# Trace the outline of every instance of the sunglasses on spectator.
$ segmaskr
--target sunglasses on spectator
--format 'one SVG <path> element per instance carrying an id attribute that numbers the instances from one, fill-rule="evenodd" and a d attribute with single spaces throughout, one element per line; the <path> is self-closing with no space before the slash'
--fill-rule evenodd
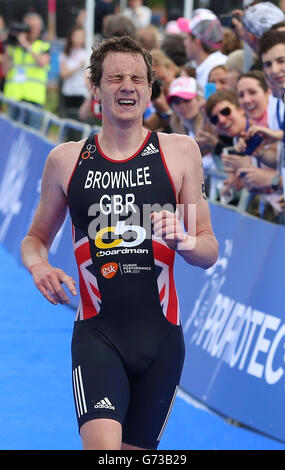
<path id="1" fill-rule="evenodd" d="M 224 116 L 229 116 L 231 113 L 231 108 L 229 107 L 225 107 L 216 114 L 210 116 L 209 119 L 211 123 L 212 124 L 216 126 L 219 120 L 219 114 L 223 115 Z"/>

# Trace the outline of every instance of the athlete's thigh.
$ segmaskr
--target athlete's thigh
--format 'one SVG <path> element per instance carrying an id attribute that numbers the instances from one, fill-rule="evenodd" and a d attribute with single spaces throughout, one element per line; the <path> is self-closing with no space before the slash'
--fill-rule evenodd
<path id="1" fill-rule="evenodd" d="M 185 349 L 182 328 L 174 325 L 170 333 L 162 344 L 155 360 L 144 375 L 130 382 L 130 402 L 127 415 L 123 427 L 123 442 L 129 444 L 148 449 L 155 449 L 158 445 L 163 431 L 170 413 L 176 394 L 182 371 L 184 361 Z"/>
<path id="2" fill-rule="evenodd" d="M 102 337 L 97 332 L 91 319 L 80 321 L 75 323 L 72 341 L 72 372 L 74 396 L 76 410 L 79 428 L 87 421 L 98 418 L 106 418 L 117 420 L 122 424 L 125 417 L 129 402 L 129 382 L 120 357 L 116 350 Z"/>

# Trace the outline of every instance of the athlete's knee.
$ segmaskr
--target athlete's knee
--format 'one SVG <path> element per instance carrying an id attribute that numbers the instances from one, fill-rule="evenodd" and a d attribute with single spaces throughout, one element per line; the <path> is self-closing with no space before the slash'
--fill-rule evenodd
<path id="1" fill-rule="evenodd" d="M 80 433 L 84 450 L 120 450 L 122 441 L 122 429 L 121 424 L 117 421 L 112 419 L 98 418 L 89 421 L 83 424 L 80 429 Z"/>

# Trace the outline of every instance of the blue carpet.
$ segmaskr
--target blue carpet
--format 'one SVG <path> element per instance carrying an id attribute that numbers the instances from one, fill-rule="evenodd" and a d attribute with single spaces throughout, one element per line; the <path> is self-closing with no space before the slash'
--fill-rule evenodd
<path id="1" fill-rule="evenodd" d="M 71 380 L 70 343 L 75 311 L 65 306 L 54 306 L 48 303 L 34 287 L 29 273 L 0 245 L 0 289 L 2 301 L 0 337 L 0 366 L 1 376 L 0 399 L 0 450 L 74 450 L 81 449 L 73 403 Z M 220 417 L 196 406 L 187 396 L 180 391 L 161 442 L 160 449 L 225 450 L 261 450 L 285 450 L 285 445 L 254 432 L 229 424 Z"/>

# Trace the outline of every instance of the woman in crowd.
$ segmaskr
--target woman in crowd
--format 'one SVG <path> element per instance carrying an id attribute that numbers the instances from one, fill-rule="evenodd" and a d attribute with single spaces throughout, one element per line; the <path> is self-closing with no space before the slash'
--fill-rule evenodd
<path id="1" fill-rule="evenodd" d="M 271 93 L 263 72 L 259 70 L 253 70 L 242 74 L 238 81 L 237 88 L 238 99 L 241 107 L 244 109 L 249 122 L 249 126 L 247 136 L 249 137 L 259 132 L 264 138 L 277 140 L 281 140 L 283 136 L 283 131 L 271 129 L 273 126 L 270 120 L 271 111 L 276 109 L 276 98 L 273 97 Z"/>
<path id="2" fill-rule="evenodd" d="M 144 125 L 151 130 L 162 130 L 166 132 L 170 132 L 169 122 L 172 111 L 170 106 L 168 103 L 166 98 L 169 92 L 169 88 L 174 79 L 179 76 L 180 69 L 161 49 L 153 49 L 151 52 L 153 62 L 152 67 L 155 73 L 155 83 L 153 87 L 153 92 L 151 106 L 151 111 L 144 119 Z"/>
<path id="3" fill-rule="evenodd" d="M 246 131 L 247 121 L 244 110 L 239 106 L 237 95 L 233 90 L 221 90 L 212 94 L 208 99 L 206 103 L 206 113 L 212 126 L 214 131 L 219 135 L 224 136 L 232 140 L 232 144 L 236 144 L 238 140 L 244 133 Z M 240 190 L 243 186 L 242 181 L 231 164 L 224 164 L 224 170 L 227 174 L 227 178 L 224 182 L 221 191 L 222 197 L 231 194 L 234 200 L 234 192 Z M 250 158 L 245 157 L 244 164 L 250 164 Z M 222 157 L 224 150 L 220 149 Z"/>
<path id="4" fill-rule="evenodd" d="M 238 151 L 246 152 L 246 142 L 258 136 L 263 139 L 251 159 L 250 170 L 247 171 L 244 177 L 243 182 L 251 192 L 254 187 L 259 199 L 259 213 L 262 215 L 269 212 L 269 204 L 274 210 L 278 196 L 274 191 L 270 194 L 264 194 L 264 187 L 270 187 L 272 175 L 273 177 L 272 169 L 276 170 L 278 163 L 279 148 L 282 142 L 283 130 L 274 130 L 270 128 L 270 107 L 275 110 L 277 105 L 272 103 L 277 99 L 272 96 L 263 72 L 259 70 L 253 70 L 241 75 L 240 79 L 238 80 L 237 91 L 239 103 L 244 110 L 246 114 L 248 122 L 247 131 L 243 138 L 241 138 L 236 147 Z M 225 156 L 225 161 L 232 161 L 232 165 L 240 172 L 243 168 L 243 157 Z"/>
<path id="5" fill-rule="evenodd" d="M 84 47 L 85 43 L 85 31 L 79 26 L 75 26 L 68 32 L 66 44 L 63 52 L 60 56 L 60 76 L 62 80 L 62 89 L 61 87 L 64 103 L 64 114 L 70 118 L 78 119 L 78 110 L 88 94 L 87 84 L 85 76 L 87 63 L 87 55 Z"/>
<path id="6" fill-rule="evenodd" d="M 186 77 L 182 76 L 177 78 L 171 83 L 167 100 L 173 111 L 169 124 L 172 132 L 181 133 L 186 133 L 195 139 L 203 124 L 203 118 L 200 112 L 200 104 L 202 97 L 198 95 L 197 84 L 196 80 L 192 77 Z"/>
<path id="7" fill-rule="evenodd" d="M 216 91 L 229 89 L 228 88 L 227 81 L 227 70 L 225 66 L 226 65 L 217 65 L 211 70 L 209 74 L 208 81 L 210 83 L 214 83 L 216 86 Z"/>
<path id="8" fill-rule="evenodd" d="M 282 139 L 283 132 L 280 130 L 274 130 L 269 127 L 269 110 L 272 105 L 272 100 L 276 100 L 272 96 L 263 72 L 259 70 L 253 70 L 242 74 L 237 83 L 237 96 L 240 107 L 244 110 L 247 120 L 246 131 L 239 140 L 236 146 L 236 151 L 244 153 L 246 149 L 246 142 L 254 136 L 259 136 L 263 139 L 257 149 L 260 158 L 257 162 L 252 158 L 252 163 L 256 166 L 263 166 L 276 167 L 277 160 L 276 159 L 277 152 L 276 141 Z M 226 163 L 231 163 L 237 169 L 243 166 L 243 158 L 228 155 L 223 158 Z"/>

